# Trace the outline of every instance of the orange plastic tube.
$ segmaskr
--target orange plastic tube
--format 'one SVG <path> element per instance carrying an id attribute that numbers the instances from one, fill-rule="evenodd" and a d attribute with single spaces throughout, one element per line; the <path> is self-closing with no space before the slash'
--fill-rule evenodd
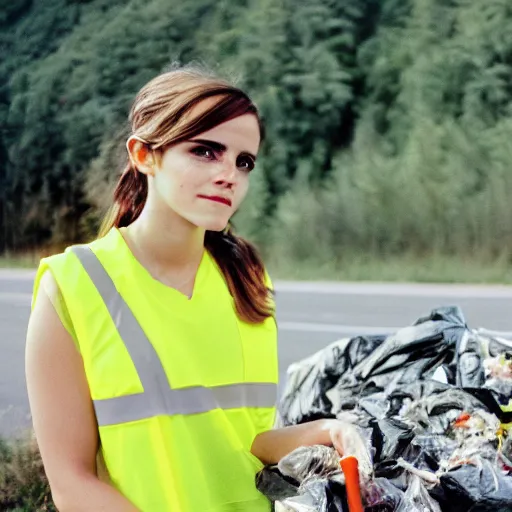
<path id="1" fill-rule="evenodd" d="M 359 481 L 359 477 L 358 462 L 356 458 L 352 456 L 342 457 L 340 461 L 340 465 L 345 477 L 348 504 L 349 512 L 364 512 L 361 497 L 361 493 Z"/>

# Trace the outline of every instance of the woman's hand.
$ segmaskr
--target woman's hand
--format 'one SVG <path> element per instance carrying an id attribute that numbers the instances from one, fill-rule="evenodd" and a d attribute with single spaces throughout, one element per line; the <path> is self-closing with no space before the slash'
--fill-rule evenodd
<path id="1" fill-rule="evenodd" d="M 324 442 L 320 444 L 330 444 L 335 448 L 341 457 L 346 456 L 357 456 L 365 447 L 365 443 L 358 430 L 353 424 L 343 421 L 335 419 L 323 420 L 324 422 L 322 429 L 326 432 L 328 432 L 328 443 Z"/>
<path id="2" fill-rule="evenodd" d="M 372 466 L 367 446 L 357 427 L 351 423 L 335 419 L 323 419 L 306 423 L 268 431 L 258 435 L 254 441 L 251 452 L 265 464 L 274 464 L 299 447 L 304 446 L 320 445 L 333 446 L 341 457 L 351 455 L 355 456 L 358 460 L 361 468 L 365 473 L 371 474 Z"/>
<path id="3" fill-rule="evenodd" d="M 333 419 L 334 420 L 325 420 L 323 427 L 324 431 L 328 432 L 330 443 L 337 451 L 340 457 L 354 456 L 358 461 L 359 465 L 359 471 L 362 477 L 370 477 L 373 471 L 373 466 L 369 451 L 370 449 L 358 428 L 353 424 L 345 421 Z"/>

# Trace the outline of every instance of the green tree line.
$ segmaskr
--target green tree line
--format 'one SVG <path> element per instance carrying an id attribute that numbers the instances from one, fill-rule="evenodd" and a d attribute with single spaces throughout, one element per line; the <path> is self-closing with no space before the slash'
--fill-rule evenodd
<path id="1" fill-rule="evenodd" d="M 458 256 L 477 254 L 491 260 L 512 254 L 512 142 L 512 3 L 508 0 L 213 0 L 86 0 L 11 0 L 0 9 L 0 251 L 14 251 L 50 245 L 61 245 L 94 237 L 122 165 L 127 113 L 133 97 L 143 84 L 174 62 L 200 62 L 235 80 L 250 93 L 262 111 L 268 132 L 248 199 L 234 221 L 239 231 L 256 241 L 266 252 L 285 261 L 338 261 L 352 252 L 379 255 L 440 253 Z"/>

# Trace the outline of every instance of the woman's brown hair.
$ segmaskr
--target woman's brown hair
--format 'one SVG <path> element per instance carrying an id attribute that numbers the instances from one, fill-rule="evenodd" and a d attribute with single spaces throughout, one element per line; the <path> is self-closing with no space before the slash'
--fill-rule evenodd
<path id="1" fill-rule="evenodd" d="M 132 106 L 129 117 L 133 134 L 146 142 L 151 150 L 160 150 L 198 135 L 222 123 L 248 113 L 255 115 L 259 123 L 261 135 L 263 139 L 263 127 L 256 107 L 244 92 L 228 82 L 196 68 L 181 68 L 161 74 L 145 85 L 139 92 Z M 264 265 L 258 252 L 252 244 L 235 234 L 231 226 L 222 232 L 206 231 L 205 246 L 221 269 L 235 303 L 238 316 L 243 320 L 252 323 L 259 323 L 273 315 L 271 293 L 266 284 Z M 148 193 L 147 177 L 133 166 L 132 161 L 128 159 L 114 192 L 114 203 L 101 228 L 100 237 L 114 226 L 118 228 L 127 226 L 136 220 L 142 212 Z M 217 97 L 213 106 L 195 117 L 189 115 L 193 107 L 205 99 Z"/>

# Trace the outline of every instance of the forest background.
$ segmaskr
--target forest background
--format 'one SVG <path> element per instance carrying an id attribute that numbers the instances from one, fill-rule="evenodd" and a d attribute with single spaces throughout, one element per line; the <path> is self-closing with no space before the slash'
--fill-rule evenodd
<path id="1" fill-rule="evenodd" d="M 278 278 L 301 278 L 512 282 L 512 2 L 508 0 L 164 0 L 13 0 L 3 1 L 0 10 L 0 252 L 2 265 L 34 265 L 38 257 L 94 237 L 125 159 L 124 141 L 128 133 L 127 113 L 138 88 L 176 61 L 203 63 L 224 76 L 232 77 L 253 96 L 265 119 L 267 138 L 252 176 L 251 193 L 234 221 L 238 232 L 256 243 Z"/>

